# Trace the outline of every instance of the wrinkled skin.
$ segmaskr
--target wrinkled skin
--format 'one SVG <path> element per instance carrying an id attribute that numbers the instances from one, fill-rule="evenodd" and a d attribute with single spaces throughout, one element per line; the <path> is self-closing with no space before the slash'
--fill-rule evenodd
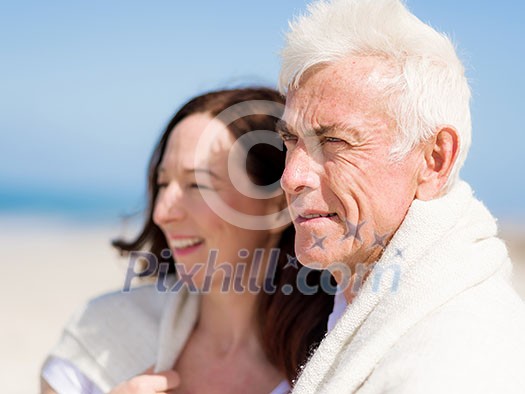
<path id="1" fill-rule="evenodd" d="M 395 137 L 395 122 L 386 114 L 379 95 L 380 79 L 388 73 L 387 65 L 378 58 L 369 57 L 349 59 L 310 70 L 301 79 L 299 88 L 289 90 L 281 133 L 288 149 L 286 166 L 281 182 L 287 197 L 293 217 L 310 214 L 330 214 L 335 216 L 306 219 L 300 216 L 294 222 L 297 233 L 295 247 L 298 259 L 304 264 L 320 263 L 323 268 L 342 262 L 351 268 L 360 263 L 368 264 L 377 260 L 386 244 L 400 225 L 417 193 L 423 171 L 426 167 L 424 144 L 418 146 L 401 161 L 395 162 L 391 160 L 390 153 Z"/>

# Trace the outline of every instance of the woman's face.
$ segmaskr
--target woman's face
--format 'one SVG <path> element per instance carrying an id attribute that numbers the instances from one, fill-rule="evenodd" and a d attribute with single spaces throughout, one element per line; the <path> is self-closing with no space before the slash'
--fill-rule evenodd
<path id="1" fill-rule="evenodd" d="M 224 270 L 219 269 L 212 279 L 206 280 L 206 273 L 211 274 L 219 264 L 229 263 L 234 276 L 238 262 L 251 260 L 255 248 L 265 248 L 274 246 L 275 238 L 268 230 L 253 231 L 240 228 L 221 218 L 209 206 L 206 200 L 218 198 L 235 210 L 250 215 L 264 215 L 272 210 L 272 200 L 250 198 L 241 193 L 233 186 L 228 173 L 228 157 L 230 149 L 235 141 L 231 133 L 220 121 L 212 119 L 210 115 L 205 113 L 197 113 L 184 118 L 171 132 L 163 157 L 158 169 L 157 185 L 159 189 L 152 219 L 162 231 L 177 263 L 182 265 L 186 273 L 192 273 L 193 283 L 202 290 L 202 286 L 207 283 L 213 286 L 223 286 Z M 211 249 L 217 249 L 217 258 L 207 267 L 208 256 Z M 238 252 L 244 249 L 249 250 L 249 257 L 242 253 Z M 208 139 L 203 145 L 201 137 Z M 208 134 L 211 127 L 214 133 Z M 209 134 L 215 136 L 210 140 Z M 251 267 L 246 266 L 245 272 Z"/>

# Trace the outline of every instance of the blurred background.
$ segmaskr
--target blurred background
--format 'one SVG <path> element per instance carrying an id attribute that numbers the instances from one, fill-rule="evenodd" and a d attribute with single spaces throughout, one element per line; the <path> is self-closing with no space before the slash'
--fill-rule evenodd
<path id="1" fill-rule="evenodd" d="M 73 309 L 93 295 L 121 286 L 126 265 L 109 246 L 110 238 L 134 235 L 145 201 L 145 180 L 147 160 L 164 125 L 181 104 L 194 95 L 213 89 L 251 84 L 275 86 L 279 69 L 279 53 L 289 18 L 307 8 L 304 0 L 156 2 L 121 1 L 41 1 L 0 2 L 0 244 L 3 258 L 0 267 L 3 282 L 0 304 L 4 314 L 0 348 L 0 375 L 4 393 L 37 393 L 39 367 Z M 465 64 L 473 92 L 473 145 L 462 175 L 500 221 L 500 228 L 516 262 L 516 287 L 525 296 L 524 276 L 525 234 L 525 185 L 522 154 L 525 143 L 523 115 L 525 108 L 525 47 L 524 2 L 505 0 L 490 2 L 469 0 L 430 2 L 426 0 L 407 0 L 409 7 L 419 18 L 451 36 Z"/>

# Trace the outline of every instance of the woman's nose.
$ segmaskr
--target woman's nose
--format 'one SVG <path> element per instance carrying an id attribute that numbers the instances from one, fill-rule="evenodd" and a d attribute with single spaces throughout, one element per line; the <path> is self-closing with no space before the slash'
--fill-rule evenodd
<path id="1" fill-rule="evenodd" d="M 153 217 L 154 221 L 157 225 L 163 225 L 184 219 L 186 212 L 182 199 L 182 191 L 175 185 L 169 185 L 159 190 L 155 204 Z"/>

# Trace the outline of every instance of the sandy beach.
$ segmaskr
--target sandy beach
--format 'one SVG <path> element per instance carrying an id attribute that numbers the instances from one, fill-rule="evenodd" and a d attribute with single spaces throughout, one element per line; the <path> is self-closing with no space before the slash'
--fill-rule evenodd
<path id="1" fill-rule="evenodd" d="M 3 314 L 3 324 L 0 347 L 1 351 L 0 362 L 3 392 L 13 394 L 39 393 L 39 369 L 48 351 L 58 339 L 63 326 L 72 312 L 89 298 L 106 291 L 120 288 L 127 264 L 109 245 L 109 240 L 118 234 L 118 227 L 100 226 L 90 226 L 80 227 L 71 223 L 22 219 L 22 221 L 0 220 L 0 242 L 3 258 L 0 264 L 0 272 L 3 282 L 0 303 Z"/>
<path id="2" fill-rule="evenodd" d="M 39 369 L 48 351 L 58 339 L 63 326 L 72 312 L 90 298 L 103 292 L 121 288 L 127 264 L 110 246 L 109 240 L 124 233 L 120 226 L 96 225 L 82 226 L 67 222 L 27 219 L 15 220 L 11 218 L 4 220 L 0 219 L 0 244 L 3 257 L 0 267 L 0 272 L 3 279 L 1 303 L 3 314 L 3 324 L 0 347 L 1 351 L 0 364 L 3 387 L 2 392 L 13 394 L 39 393 Z M 515 284 L 521 295 L 525 300 L 525 272 L 524 233 L 518 234 L 521 230 L 509 229 L 508 235 L 516 262 Z"/>

